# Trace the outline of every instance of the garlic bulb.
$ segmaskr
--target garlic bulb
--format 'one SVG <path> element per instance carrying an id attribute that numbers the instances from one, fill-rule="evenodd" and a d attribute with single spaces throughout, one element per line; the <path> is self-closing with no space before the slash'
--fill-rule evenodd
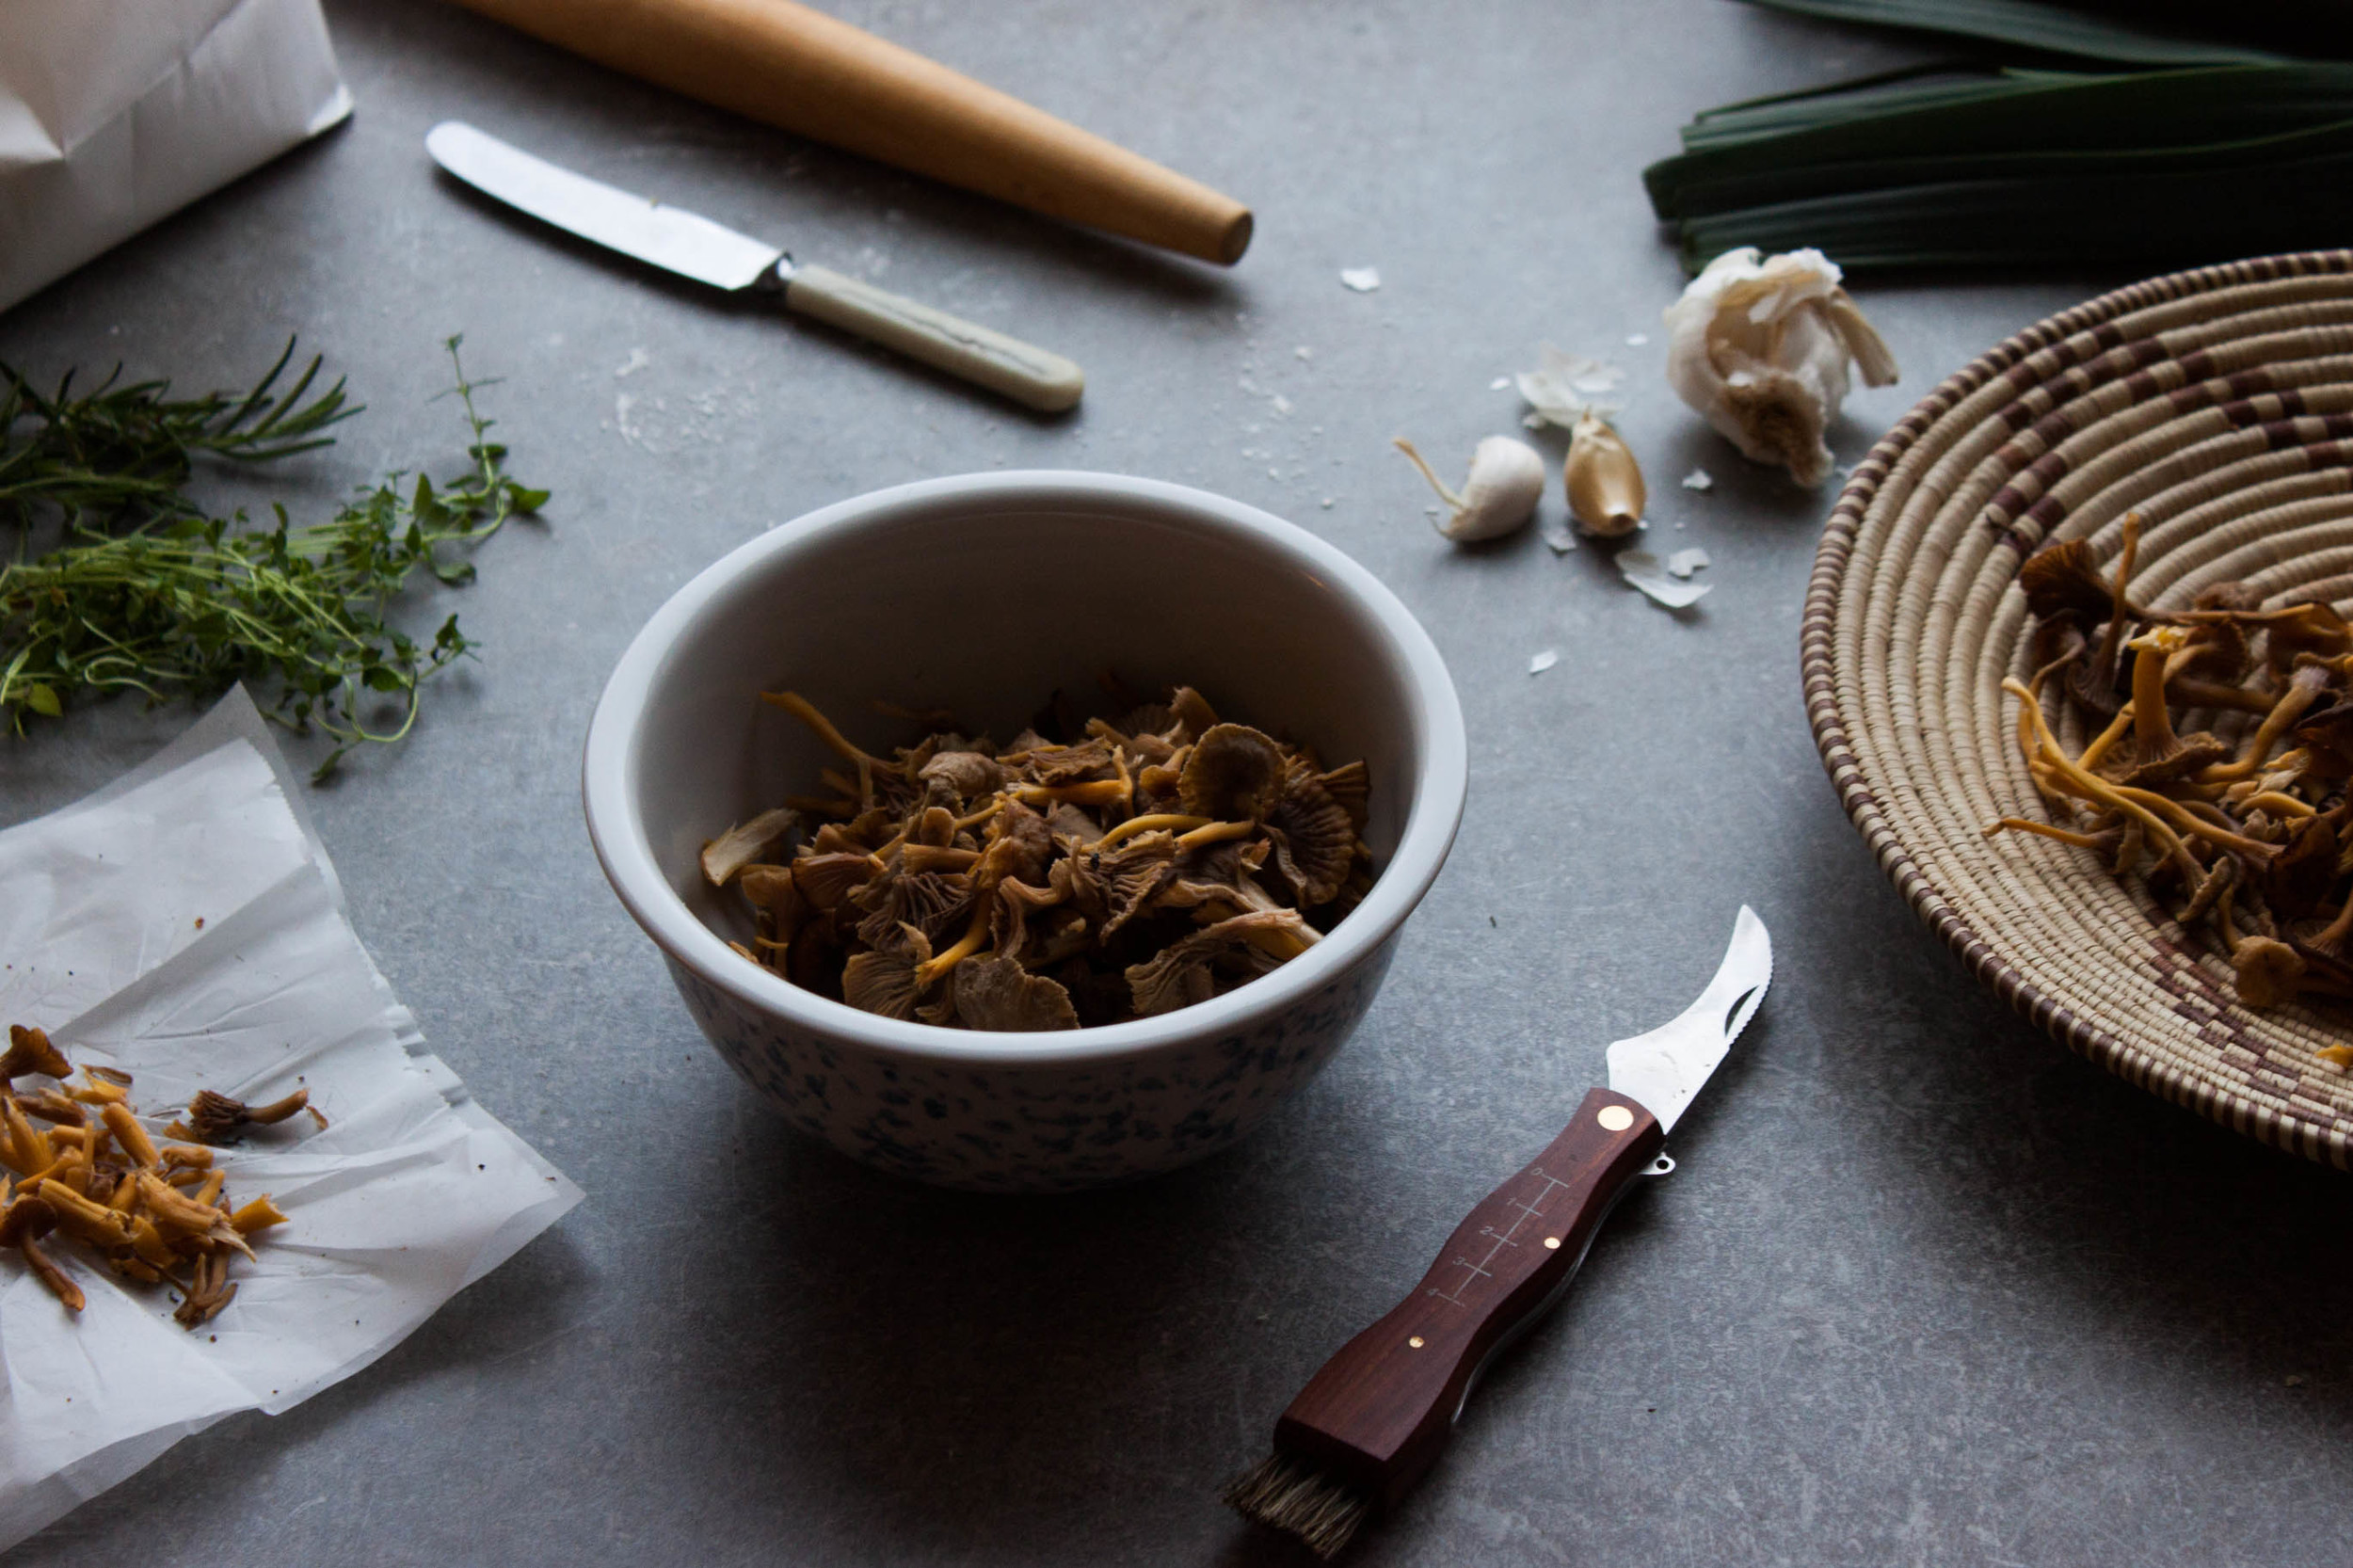
<path id="1" fill-rule="evenodd" d="M 1646 489 L 1637 460 L 1619 434 L 1590 408 L 1577 419 L 1564 465 L 1564 485 L 1572 515 L 1587 533 L 1604 538 L 1622 537 L 1639 528 L 1646 504 Z"/>
<path id="2" fill-rule="evenodd" d="M 1482 440 L 1476 448 L 1463 490 L 1459 494 L 1442 482 L 1410 441 L 1397 437 L 1393 442 L 1416 466 L 1451 511 L 1438 525 L 1439 533 L 1459 543 L 1499 537 L 1522 526 L 1532 515 L 1544 488 L 1545 475 L 1541 457 L 1532 448 L 1510 437 L 1493 436 Z"/>
<path id="3" fill-rule="evenodd" d="M 1677 394 L 1752 459 L 1785 466 L 1801 485 L 1816 486 L 1829 475 L 1833 459 L 1822 432 L 1847 394 L 1849 359 L 1858 363 L 1867 386 L 1893 384 L 1898 372 L 1890 351 L 1840 285 L 1841 270 L 1816 249 L 1805 248 L 1762 260 L 1755 248 L 1740 248 L 1715 259 L 1663 314 L 1670 332 L 1667 376 Z"/>

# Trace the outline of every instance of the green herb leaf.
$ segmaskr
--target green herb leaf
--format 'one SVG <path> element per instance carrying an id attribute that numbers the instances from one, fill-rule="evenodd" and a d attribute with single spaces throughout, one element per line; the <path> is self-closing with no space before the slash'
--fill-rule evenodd
<path id="1" fill-rule="evenodd" d="M 472 468 L 439 486 L 396 473 L 360 491 L 327 522 L 296 529 L 282 505 L 271 507 L 272 525 L 202 516 L 179 489 L 196 453 L 259 461 L 322 444 L 316 431 L 348 415 L 341 384 L 305 404 L 317 360 L 283 394 L 269 395 L 287 356 L 242 401 L 164 402 L 160 382 L 72 398 L 68 376 L 55 398 L 41 398 L 10 372 L 0 412 L 0 524 L 63 518 L 70 542 L 36 557 L 0 564 L 0 710 L 20 731 L 26 713 L 60 717 L 70 694 L 136 690 L 154 700 L 210 697 L 240 679 L 275 691 L 272 715 L 295 728 L 317 728 L 338 743 L 314 776 L 326 776 L 356 744 L 397 741 L 414 726 L 424 680 L 472 649 L 452 615 L 424 648 L 386 618 L 420 567 L 445 584 L 471 581 L 473 563 L 444 552 L 479 546 L 538 492 L 523 488 L 504 471 L 453 340 L 448 344 L 468 431 Z M 94 431 L 119 440 L 112 449 L 81 439 Z"/>

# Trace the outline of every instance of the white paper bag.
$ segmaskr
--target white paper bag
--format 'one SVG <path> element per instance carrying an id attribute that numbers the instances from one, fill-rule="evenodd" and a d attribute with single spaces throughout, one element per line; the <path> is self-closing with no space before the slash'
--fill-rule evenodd
<path id="1" fill-rule="evenodd" d="M 336 67 L 318 0 L 0 0 L 0 311 L 8 308 L 91 257 L 346 118 L 353 104 Z"/>

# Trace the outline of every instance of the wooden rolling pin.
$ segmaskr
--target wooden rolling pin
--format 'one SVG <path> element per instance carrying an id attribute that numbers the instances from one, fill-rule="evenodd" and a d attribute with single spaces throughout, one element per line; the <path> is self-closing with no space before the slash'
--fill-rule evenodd
<path id="1" fill-rule="evenodd" d="M 1254 223 L 1248 209 L 1224 195 L 908 50 L 790 0 L 458 0 L 466 7 L 611 68 L 820 141 L 1048 215 L 1228 265 L 1246 250 Z"/>

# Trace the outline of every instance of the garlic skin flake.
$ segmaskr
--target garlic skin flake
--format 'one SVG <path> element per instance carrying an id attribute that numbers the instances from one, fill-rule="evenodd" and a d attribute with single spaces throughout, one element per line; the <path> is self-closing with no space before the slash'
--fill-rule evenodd
<path id="1" fill-rule="evenodd" d="M 1822 434 L 1847 394 L 1849 360 L 1859 365 L 1866 386 L 1888 386 L 1898 377 L 1892 353 L 1840 285 L 1841 270 L 1818 251 L 1808 248 L 1763 260 L 1755 248 L 1739 248 L 1715 259 L 1663 314 L 1670 333 L 1666 376 L 1676 393 L 1753 460 L 1785 466 L 1802 486 L 1817 487 L 1829 476 L 1833 459 Z"/>
<path id="2" fill-rule="evenodd" d="M 1492 436 L 1481 440 L 1474 452 L 1469 472 L 1460 494 L 1443 483 L 1409 440 L 1397 437 L 1393 443 L 1409 458 L 1449 508 L 1449 514 L 1436 524 L 1440 533 L 1457 543 L 1501 537 L 1525 524 L 1534 512 L 1544 488 L 1545 473 L 1541 456 L 1524 443 L 1505 436 Z"/>
<path id="3" fill-rule="evenodd" d="M 1563 354 L 1548 342 L 1541 344 L 1539 369 L 1519 373 L 1513 378 L 1531 411 L 1522 423 L 1534 429 L 1549 424 L 1562 429 L 1574 429 L 1581 416 L 1590 409 L 1606 417 L 1619 411 L 1617 404 L 1604 400 L 1616 392 L 1625 376 L 1623 369 L 1599 359 Z"/>

